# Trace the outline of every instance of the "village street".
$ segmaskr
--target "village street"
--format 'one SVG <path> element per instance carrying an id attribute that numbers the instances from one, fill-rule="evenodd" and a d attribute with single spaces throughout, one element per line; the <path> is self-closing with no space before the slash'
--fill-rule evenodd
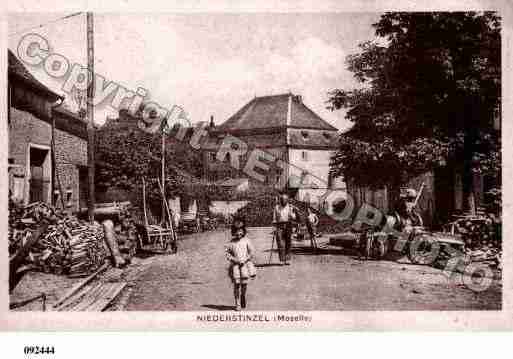
<path id="1" fill-rule="evenodd" d="M 271 243 L 270 228 L 250 228 L 248 234 L 252 239 L 257 250 L 256 262 L 258 269 L 257 279 L 248 284 L 248 310 L 453 310 L 500 309 L 501 297 L 501 287 L 497 283 L 483 293 L 474 293 L 457 281 L 449 281 L 440 270 L 431 267 L 411 265 L 405 258 L 395 261 L 360 261 L 351 253 L 345 253 L 339 248 L 327 245 L 326 239 L 321 239 L 320 253 L 315 255 L 310 252 L 306 242 L 294 244 L 292 266 L 267 265 Z M 231 283 L 227 276 L 227 262 L 224 256 L 224 244 L 229 240 L 228 231 L 216 231 L 185 236 L 179 241 L 179 254 L 173 255 L 148 257 L 137 264 L 137 273 L 130 284 L 130 290 L 125 296 L 121 309 L 137 311 L 208 310 L 231 310 L 233 303 Z M 277 263 L 277 253 L 273 253 L 273 263 Z"/>

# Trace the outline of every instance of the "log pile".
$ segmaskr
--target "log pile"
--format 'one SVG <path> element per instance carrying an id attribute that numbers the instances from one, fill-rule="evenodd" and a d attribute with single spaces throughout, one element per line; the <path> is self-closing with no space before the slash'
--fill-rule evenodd
<path id="1" fill-rule="evenodd" d="M 119 215 L 119 222 L 114 226 L 114 230 L 118 244 L 119 250 L 123 256 L 126 261 L 130 261 L 131 259 L 136 253 L 139 240 L 139 235 L 136 224 L 134 218 L 130 212 L 130 207 L 126 207 L 122 209 Z"/>
<path id="2" fill-rule="evenodd" d="M 497 248 L 501 248 L 500 228 L 500 224 L 494 217 L 480 216 L 467 216 L 460 218 L 454 222 L 454 229 L 455 233 L 460 234 L 467 247 L 473 250 L 480 249 L 484 247 Z"/>
<path id="3" fill-rule="evenodd" d="M 467 215 L 459 218 L 451 224 L 454 233 L 460 235 L 466 246 L 466 256 L 470 262 L 479 262 L 488 265 L 492 268 L 502 269 L 501 257 L 502 253 L 501 226 L 500 220 L 491 215 L 483 215 L 473 216 Z"/>
<path id="4" fill-rule="evenodd" d="M 22 206 L 11 203 L 9 210 L 9 253 L 13 255 L 23 247 L 34 231 L 44 223 L 49 225 L 36 243 L 32 245 L 25 259 L 26 264 L 30 264 L 36 269 L 47 273 L 60 274 L 67 274 L 73 276 L 84 276 L 94 271 L 104 263 L 107 254 L 105 250 L 103 228 L 99 223 L 92 224 L 60 211 L 45 203 L 37 202 L 26 206 Z"/>

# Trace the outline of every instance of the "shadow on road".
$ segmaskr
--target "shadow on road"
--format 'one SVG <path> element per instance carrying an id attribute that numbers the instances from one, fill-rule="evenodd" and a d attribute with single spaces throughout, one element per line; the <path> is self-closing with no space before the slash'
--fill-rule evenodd
<path id="1" fill-rule="evenodd" d="M 222 311 L 230 311 L 235 309 L 235 307 L 233 306 L 224 305 L 206 304 L 208 305 L 203 305 L 201 306 L 205 308 L 212 309 Z"/>
<path id="2" fill-rule="evenodd" d="M 269 267 L 278 266 L 282 266 L 281 263 L 262 263 L 258 264 L 255 264 L 255 267 L 260 268 Z"/>
<path id="3" fill-rule="evenodd" d="M 306 246 L 302 247 L 291 247 L 291 253 L 298 255 L 343 255 L 354 254 L 354 251 L 341 248 L 327 248 L 319 247 L 316 249 L 314 249 L 310 246 Z"/>

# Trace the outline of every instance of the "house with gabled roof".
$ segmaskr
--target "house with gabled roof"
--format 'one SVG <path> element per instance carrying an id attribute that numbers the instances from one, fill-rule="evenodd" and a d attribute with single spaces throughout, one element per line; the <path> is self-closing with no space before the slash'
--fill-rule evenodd
<path id="1" fill-rule="evenodd" d="M 306 105 L 299 94 L 286 93 L 284 94 L 256 97 L 251 100 L 226 121 L 217 126 L 211 121 L 208 140 L 203 144 L 205 176 L 210 182 L 246 176 L 238 169 L 231 168 L 228 160 L 222 163 L 216 160 L 216 152 L 225 137 L 229 135 L 236 137 L 248 145 L 246 154 L 241 157 L 243 162 L 247 160 L 247 156 L 254 148 L 272 154 L 273 161 L 266 161 L 269 168 L 264 174 L 264 182 L 269 185 L 285 188 L 298 199 L 313 202 L 328 189 L 345 191 L 345 184 L 341 178 L 332 178 L 330 174 L 330 157 L 337 148 L 338 136 L 338 129 L 328 123 Z M 286 168 L 275 165 L 280 159 L 287 164 Z"/>
<path id="2" fill-rule="evenodd" d="M 64 97 L 54 92 L 34 77 L 20 60 L 8 49 L 8 137 L 9 141 L 8 152 L 8 174 L 10 198 L 25 204 L 38 201 L 49 203 L 75 211 L 87 205 L 87 123 L 75 113 L 61 107 Z"/>

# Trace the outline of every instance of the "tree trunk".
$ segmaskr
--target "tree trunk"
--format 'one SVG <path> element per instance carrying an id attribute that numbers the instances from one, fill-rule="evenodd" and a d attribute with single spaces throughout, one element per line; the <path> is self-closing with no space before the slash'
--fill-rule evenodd
<path id="1" fill-rule="evenodd" d="M 471 160 L 473 153 L 470 148 L 467 148 L 467 137 L 469 137 L 469 141 L 471 140 L 469 135 L 465 137 L 465 147 L 463 169 L 462 179 L 463 199 L 463 210 L 471 214 L 471 215 L 475 215 L 476 211 L 475 197 L 474 188 L 474 178 L 472 170 L 472 160 Z"/>
<path id="2" fill-rule="evenodd" d="M 475 99 L 470 99 L 465 107 L 464 112 L 465 116 L 464 121 L 465 121 L 464 132 L 465 130 L 464 139 L 463 170 L 462 182 L 463 188 L 463 210 L 472 215 L 476 215 L 476 204 L 475 189 L 473 169 L 473 159 L 475 152 L 475 148 L 478 135 L 479 109 L 480 109 L 479 105 Z"/>

